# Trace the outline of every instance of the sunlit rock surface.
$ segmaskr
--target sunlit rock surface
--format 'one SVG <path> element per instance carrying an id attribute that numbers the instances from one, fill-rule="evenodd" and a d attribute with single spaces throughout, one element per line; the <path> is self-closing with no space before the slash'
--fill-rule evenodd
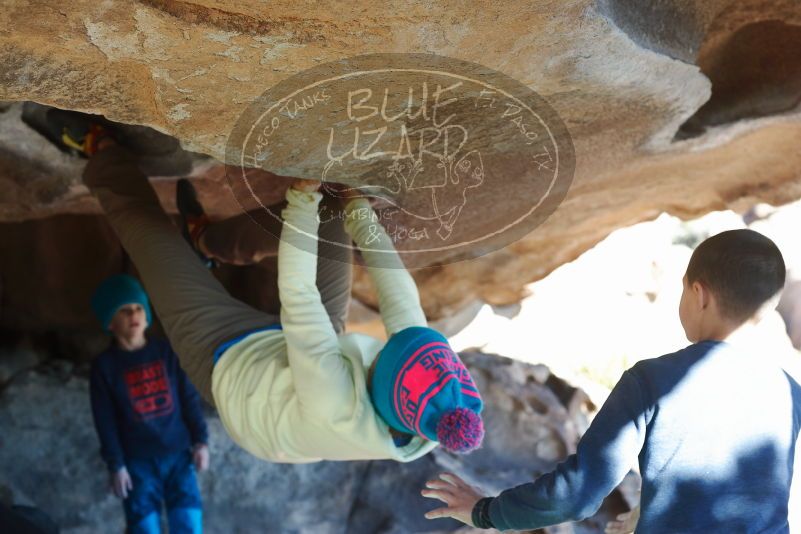
<path id="1" fill-rule="evenodd" d="M 479 63 L 522 82 L 545 98 L 564 120 L 575 145 L 577 165 L 572 188 L 559 210 L 547 222 L 516 243 L 474 261 L 450 264 L 416 273 L 427 313 L 434 318 L 453 314 L 477 297 L 494 304 L 512 304 L 523 296 L 525 286 L 581 253 L 615 229 L 667 211 L 686 218 L 727 207 L 743 210 L 760 199 L 777 205 L 801 197 L 801 154 L 798 103 L 801 8 L 794 0 L 663 1 L 650 6 L 629 0 L 512 3 L 481 2 L 468 8 L 454 2 L 356 5 L 335 3 L 270 3 L 155 0 L 139 2 L 31 2 L 9 0 L 0 15 L 0 100 L 31 100 L 63 108 L 103 114 L 113 121 L 149 126 L 177 138 L 185 149 L 223 160 L 228 133 L 249 103 L 268 88 L 307 68 L 344 57 L 376 52 L 426 52 Z M 12 222 L 65 212 L 94 213 L 97 208 L 79 183 L 79 164 L 50 149 L 24 154 L 24 136 L 3 120 L 0 136 L 0 180 L 7 184 L 0 197 L 0 218 Z M 220 170 L 192 168 L 193 177 L 211 176 L 201 194 L 215 216 L 225 217 L 237 208 Z M 503 210 L 502 201 L 462 214 L 462 225 L 481 225 L 481 210 Z M 368 301 L 373 297 L 359 278 L 357 294 Z M 310 132 L 306 143 L 323 142 L 320 132 Z M 164 182 L 161 193 L 169 208 L 170 184 Z M 508 190 L 506 203 L 526 202 Z M 275 179 L 275 190 L 286 187 L 286 180 Z"/>

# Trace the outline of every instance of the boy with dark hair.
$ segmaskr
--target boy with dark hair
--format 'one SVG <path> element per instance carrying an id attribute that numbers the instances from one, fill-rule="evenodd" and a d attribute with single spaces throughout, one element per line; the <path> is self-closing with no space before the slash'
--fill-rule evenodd
<path id="1" fill-rule="evenodd" d="M 748 348 L 749 332 L 765 311 L 774 308 L 786 277 L 782 254 L 771 240 L 751 230 L 731 230 L 707 239 L 694 251 L 683 281 L 679 318 L 691 345 L 675 353 L 642 361 L 625 372 L 579 443 L 576 451 L 555 469 L 532 482 L 505 491 L 496 497 L 485 497 L 453 474 L 442 474 L 438 480 L 430 480 L 422 495 L 445 502 L 447 506 L 425 514 L 427 518 L 452 517 L 481 528 L 529 530 L 567 521 L 581 520 L 595 513 L 606 496 L 622 481 L 634 459 L 638 458 L 643 481 L 638 531 L 651 534 L 699 532 L 788 533 L 788 505 L 796 443 L 801 423 L 801 387 L 782 368 L 777 357 Z"/>
<path id="2" fill-rule="evenodd" d="M 139 281 L 127 275 L 115 275 L 105 280 L 92 297 L 92 306 L 103 327 L 114 335 L 111 346 L 93 361 L 90 379 L 91 405 L 95 426 L 101 445 L 101 454 L 108 467 L 114 494 L 122 500 L 129 534 L 148 534 L 160 532 L 161 503 L 165 501 L 170 534 L 202 533 L 201 499 L 194 469 L 203 470 L 208 467 L 207 429 L 198 394 L 179 365 L 175 354 L 166 340 L 146 337 L 144 333 L 151 320 L 149 301 Z"/>

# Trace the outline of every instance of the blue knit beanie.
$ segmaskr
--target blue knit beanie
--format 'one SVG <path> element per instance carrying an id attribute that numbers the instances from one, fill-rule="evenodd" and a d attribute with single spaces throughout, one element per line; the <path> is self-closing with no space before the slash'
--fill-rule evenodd
<path id="1" fill-rule="evenodd" d="M 97 317 L 105 330 L 108 330 L 113 317 L 119 308 L 127 304 L 138 303 L 144 308 L 148 325 L 152 323 L 150 306 L 148 297 L 139 281 L 128 275 L 120 274 L 111 276 L 102 282 L 95 292 L 91 300 L 91 305 Z"/>
<path id="2" fill-rule="evenodd" d="M 480 395 L 469 372 L 443 335 L 429 327 L 409 327 L 392 335 L 380 352 L 373 375 L 370 395 L 376 410 L 389 426 L 402 432 L 415 434 L 432 441 L 437 441 L 445 448 L 453 452 L 467 452 L 478 447 L 483 439 L 484 429 L 480 415 L 483 405 Z"/>

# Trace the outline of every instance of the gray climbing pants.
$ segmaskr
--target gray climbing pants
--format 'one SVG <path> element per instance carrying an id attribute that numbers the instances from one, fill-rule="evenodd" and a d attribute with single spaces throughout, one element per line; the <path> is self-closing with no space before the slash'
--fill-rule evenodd
<path id="1" fill-rule="evenodd" d="M 211 378 L 214 351 L 227 341 L 280 322 L 279 315 L 262 312 L 232 297 L 222 285 L 201 262 L 166 214 L 146 176 L 140 172 L 132 155 L 122 147 L 114 146 L 101 151 L 91 158 L 84 172 L 84 182 L 99 202 L 122 245 L 138 270 L 145 288 L 184 370 L 205 400 L 212 404 Z M 322 301 L 337 332 L 343 332 L 351 291 L 352 247 L 337 246 L 333 243 L 351 243 L 340 217 L 333 217 L 320 225 L 319 236 L 317 283 Z M 231 233 L 230 244 L 218 237 L 219 257 L 235 257 L 243 239 L 247 241 L 249 254 L 261 245 L 267 251 L 277 250 L 279 231 L 267 232 L 243 214 L 235 223 L 222 223 L 221 229 Z M 336 199 L 324 196 L 325 209 L 342 209 Z"/>

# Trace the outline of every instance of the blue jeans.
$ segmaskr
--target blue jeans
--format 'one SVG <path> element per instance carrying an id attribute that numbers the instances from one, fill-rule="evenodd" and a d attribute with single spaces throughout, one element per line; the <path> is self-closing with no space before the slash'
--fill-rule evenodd
<path id="1" fill-rule="evenodd" d="M 170 534 L 200 534 L 202 530 L 202 504 L 191 454 L 188 450 L 154 458 L 126 460 L 126 466 L 132 481 L 133 488 L 123 502 L 127 526 L 129 534 L 160 534 L 160 515 L 162 502 L 166 503 L 167 515 Z"/>

